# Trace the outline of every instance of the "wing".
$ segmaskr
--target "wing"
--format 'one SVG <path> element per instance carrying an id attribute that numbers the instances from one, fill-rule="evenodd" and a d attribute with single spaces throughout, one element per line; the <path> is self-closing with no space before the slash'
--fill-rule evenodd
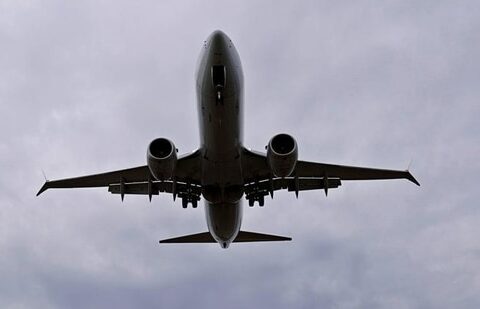
<path id="1" fill-rule="evenodd" d="M 276 178 L 272 174 L 271 170 L 268 165 L 267 159 L 265 154 L 244 149 L 242 156 L 242 161 L 244 176 L 246 180 L 246 193 L 247 199 L 259 200 L 257 199 L 270 193 L 273 197 L 273 191 L 284 189 L 297 192 L 304 190 L 324 189 L 326 193 L 329 188 L 335 188 L 341 185 L 341 180 L 368 180 L 391 179 L 406 179 L 418 185 L 419 183 L 408 170 L 404 171 L 337 165 L 304 161 L 297 161 L 296 165 L 291 177 L 281 178 Z"/>
<path id="2" fill-rule="evenodd" d="M 403 171 L 399 170 L 395 170 L 381 169 L 361 167 L 337 165 L 312 162 L 302 161 L 298 161 L 295 168 L 296 175 L 305 177 L 314 176 L 334 177 L 343 180 L 374 180 L 397 179 L 406 179 L 414 183 L 419 186 L 418 182 L 408 170 Z"/>
<path id="3" fill-rule="evenodd" d="M 200 152 L 198 150 L 190 154 L 180 157 L 177 162 L 175 173 L 175 182 L 171 181 L 160 182 L 154 181 L 148 166 L 142 166 L 121 170 L 60 180 L 46 181 L 37 194 L 37 196 L 48 189 L 55 188 L 75 188 L 98 187 L 109 187 L 109 191 L 113 193 L 126 194 L 146 194 L 150 195 L 162 192 L 173 193 L 174 197 L 178 194 L 195 193 L 199 198 L 198 189 L 200 183 L 201 171 Z"/>

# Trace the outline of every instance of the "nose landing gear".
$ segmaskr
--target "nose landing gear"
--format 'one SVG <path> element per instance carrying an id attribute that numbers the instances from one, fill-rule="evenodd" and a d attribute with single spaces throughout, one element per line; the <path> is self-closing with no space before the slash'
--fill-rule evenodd
<path id="1" fill-rule="evenodd" d="M 216 105 L 220 104 L 221 105 L 223 106 L 223 93 L 224 87 L 222 85 L 218 85 L 215 87 L 216 93 Z"/>

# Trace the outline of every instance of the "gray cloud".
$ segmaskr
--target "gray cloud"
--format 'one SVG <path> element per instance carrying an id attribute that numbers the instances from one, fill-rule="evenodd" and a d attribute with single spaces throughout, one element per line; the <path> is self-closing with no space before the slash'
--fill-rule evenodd
<path id="1" fill-rule="evenodd" d="M 480 44 L 475 35 L 480 31 L 480 6 L 474 1 L 443 1 L 335 2 L 304 1 L 290 4 L 267 1 L 230 4 L 195 1 L 185 4 L 152 1 L 118 2 L 3 1 L 0 5 L 0 171 L 0 306 L 16 308 L 185 307 L 248 307 L 309 308 L 313 307 L 474 308 L 480 305 L 479 195 L 475 187 L 480 169 L 478 86 Z M 124 204 L 103 189 L 51 191 L 36 199 L 34 195 L 43 181 L 41 170 L 45 169 L 49 178 L 66 177 L 144 164 L 147 142 L 161 135 L 172 139 L 183 153 L 199 146 L 193 75 L 197 56 L 205 36 L 219 27 L 234 40 L 243 62 L 246 81 L 245 144 L 261 150 L 271 136 L 283 130 L 296 136 L 303 159 L 404 169 L 413 158 L 412 170 L 423 185 L 420 189 L 404 181 L 347 183 L 324 198 L 322 192 L 305 193 L 297 200 L 290 194 L 281 192 L 263 208 L 245 208 L 244 229 L 294 236 L 291 244 L 235 244 L 226 252 L 215 245 L 158 246 L 157 239 L 207 230 L 202 208 L 184 210 L 168 196 L 157 197 L 150 206 L 146 198 L 127 196 Z"/>

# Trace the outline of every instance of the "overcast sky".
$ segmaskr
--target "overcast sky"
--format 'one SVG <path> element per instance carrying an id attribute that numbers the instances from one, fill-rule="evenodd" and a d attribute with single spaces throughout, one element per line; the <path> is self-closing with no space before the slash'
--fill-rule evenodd
<path id="1" fill-rule="evenodd" d="M 0 308 L 217 308 L 313 308 L 480 308 L 480 196 L 478 188 L 480 143 L 480 6 L 477 1 L 292 1 L 287 5 L 274 1 L 189 1 L 0 1 Z M 150 205 L 144 196 L 126 196 L 124 203 L 105 189 L 51 190 L 36 199 L 35 194 L 43 183 L 42 168 L 50 180 L 143 165 L 148 142 L 160 136 L 172 139 L 181 152 L 189 152 L 199 145 L 194 82 L 195 64 L 204 39 L 215 29 L 222 29 L 234 41 L 242 60 L 246 84 L 245 117 L 245 145 L 260 150 L 275 133 L 286 132 L 297 138 L 300 159 L 355 165 L 405 169 L 412 160 L 411 171 L 422 184 L 420 188 L 406 181 L 344 182 L 340 188 L 330 191 L 327 199 L 322 192 L 301 193 L 298 201 L 292 193 L 280 192 L 262 208 L 245 208 L 242 229 L 294 237 L 291 243 L 233 244 L 225 251 L 218 245 L 158 245 L 158 239 L 207 231 L 203 207 L 185 210 L 169 196 L 156 197 Z"/>

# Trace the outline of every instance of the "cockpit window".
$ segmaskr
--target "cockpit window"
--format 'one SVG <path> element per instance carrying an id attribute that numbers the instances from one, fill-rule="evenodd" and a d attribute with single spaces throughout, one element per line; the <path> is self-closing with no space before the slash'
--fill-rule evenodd
<path id="1" fill-rule="evenodd" d="M 225 87 L 226 74 L 225 67 L 222 65 L 215 65 L 213 66 L 212 67 L 212 78 L 213 86 L 216 87 L 220 86 L 221 88 Z"/>

